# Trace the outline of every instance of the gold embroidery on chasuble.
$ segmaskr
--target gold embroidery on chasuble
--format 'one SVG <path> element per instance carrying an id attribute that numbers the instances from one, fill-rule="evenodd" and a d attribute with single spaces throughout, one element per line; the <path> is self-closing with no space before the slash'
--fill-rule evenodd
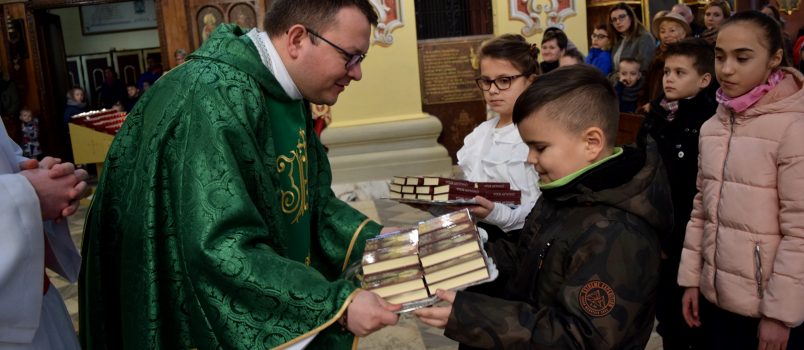
<path id="1" fill-rule="evenodd" d="M 299 137 L 296 146 L 296 150 L 291 150 L 288 155 L 281 155 L 277 157 L 277 169 L 279 174 L 287 176 L 290 181 L 290 189 L 281 189 L 281 207 L 284 214 L 289 215 L 295 215 L 290 224 L 296 224 L 308 209 L 308 175 L 307 173 L 308 165 L 306 135 L 305 131 L 300 129 L 298 132 Z"/>

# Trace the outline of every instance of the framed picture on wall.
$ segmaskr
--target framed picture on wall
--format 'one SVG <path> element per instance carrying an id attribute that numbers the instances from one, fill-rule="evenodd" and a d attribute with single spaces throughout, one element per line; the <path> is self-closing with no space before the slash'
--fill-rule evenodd
<path id="1" fill-rule="evenodd" d="M 137 0 L 122 2 L 96 5 L 80 6 L 80 15 L 82 30 L 82 34 L 87 35 L 116 32 L 149 29 L 156 28 L 157 24 L 155 8 L 155 0 Z"/>

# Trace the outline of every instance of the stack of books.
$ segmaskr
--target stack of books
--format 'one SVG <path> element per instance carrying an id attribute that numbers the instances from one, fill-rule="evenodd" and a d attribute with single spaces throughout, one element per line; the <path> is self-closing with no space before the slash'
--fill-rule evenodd
<path id="1" fill-rule="evenodd" d="M 389 186 L 390 199 L 411 203 L 421 203 L 472 204 L 474 196 L 481 196 L 493 202 L 505 204 L 511 206 L 520 205 L 521 191 L 511 189 L 510 184 L 505 182 L 476 182 L 439 177 L 413 177 L 395 176 Z"/>
<path id="2" fill-rule="evenodd" d="M 97 131 L 112 135 L 114 135 L 118 132 L 126 118 L 126 113 L 111 109 L 104 109 L 99 111 L 90 111 L 74 115 L 70 120 L 71 123 L 93 129 Z"/>
<path id="3" fill-rule="evenodd" d="M 379 236 L 366 242 L 362 264 L 363 274 L 362 287 L 376 293 L 391 303 L 403 304 L 403 310 L 407 311 L 434 303 L 437 299 L 435 293 L 437 289 L 454 289 L 491 281 L 496 277 L 496 271 L 483 249 L 476 227 L 471 218 L 468 210 L 464 209 L 420 223 L 416 228 L 407 229 Z"/>

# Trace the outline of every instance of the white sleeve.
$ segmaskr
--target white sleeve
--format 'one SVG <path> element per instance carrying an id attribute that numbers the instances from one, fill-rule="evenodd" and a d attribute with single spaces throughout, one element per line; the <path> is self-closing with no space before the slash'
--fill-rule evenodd
<path id="1" fill-rule="evenodd" d="M 26 178 L 17 174 L 0 174 L 0 224 L 2 228 L 0 232 L 0 311 L 0 342 L 19 343 L 30 343 L 38 329 L 41 310 L 44 269 L 44 240 L 40 204 L 34 188 Z"/>
<path id="2" fill-rule="evenodd" d="M 495 203 L 494 209 L 492 211 L 483 221 L 499 227 L 506 232 L 523 228 L 527 216 L 530 212 L 535 204 L 535 202 L 530 203 L 524 203 L 513 209 L 503 204 Z"/>
<path id="3" fill-rule="evenodd" d="M 541 193 L 538 187 L 538 176 L 533 167 L 526 163 L 523 163 L 523 170 L 526 180 L 513 185 L 522 190 L 521 204 L 514 209 L 499 203 L 495 203 L 495 206 L 491 213 L 482 221 L 484 221 L 499 227 L 506 232 L 513 230 L 521 229 L 524 225 L 526 218 L 533 208 Z"/>

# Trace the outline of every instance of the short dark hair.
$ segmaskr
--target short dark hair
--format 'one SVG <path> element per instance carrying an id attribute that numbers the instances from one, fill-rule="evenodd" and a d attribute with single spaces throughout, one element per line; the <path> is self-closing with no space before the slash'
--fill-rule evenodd
<path id="1" fill-rule="evenodd" d="M 665 59 L 674 56 L 682 56 L 692 58 L 694 68 L 700 76 L 708 73 L 714 77 L 714 52 L 709 44 L 705 40 L 698 38 L 689 38 L 667 45 L 665 52 Z"/>
<path id="2" fill-rule="evenodd" d="M 372 6 L 368 0 L 330 0 L 326 1 L 316 0 L 275 0 L 271 7 L 266 14 L 263 23 L 264 30 L 273 37 L 283 34 L 292 26 L 296 24 L 301 24 L 314 30 L 321 32 L 334 22 L 335 16 L 342 8 L 349 7 L 355 7 L 363 13 L 371 25 L 376 26 L 378 22 L 378 17 Z"/>
<path id="3" fill-rule="evenodd" d="M 619 117 L 617 97 L 611 84 L 600 70 L 590 65 L 582 64 L 562 67 L 541 76 L 522 93 L 514 105 L 512 118 L 514 123 L 518 124 L 538 111 L 542 110 L 550 117 L 572 132 L 579 133 L 590 127 L 598 127 L 602 129 L 608 145 L 613 146 L 617 136 Z"/>
<path id="4" fill-rule="evenodd" d="M 768 47 L 769 56 L 772 56 L 781 49 L 783 54 L 780 66 L 789 66 L 788 59 L 784 49 L 784 41 L 782 31 L 780 25 L 775 19 L 760 12 L 754 10 L 738 12 L 727 19 L 721 24 L 718 35 L 728 26 L 740 23 L 752 23 L 761 29 L 764 42 Z"/>
<path id="5" fill-rule="evenodd" d="M 563 56 L 571 57 L 575 59 L 580 63 L 584 63 L 584 58 L 582 53 L 578 50 L 576 49 L 568 49 L 564 51 L 564 53 L 560 56 L 565 57 Z"/>
<path id="6" fill-rule="evenodd" d="M 537 59 L 540 52 L 536 44 L 529 43 L 523 36 L 516 34 L 505 34 L 485 42 L 480 48 L 478 60 L 489 58 L 505 60 L 509 62 L 524 75 L 540 74 L 541 72 Z"/>
<path id="7" fill-rule="evenodd" d="M 568 38 L 566 34 L 561 30 L 557 28 L 553 29 L 545 31 L 541 43 L 543 44 L 551 40 L 556 40 L 558 47 L 563 50 L 567 49 L 568 43 Z"/>
<path id="8" fill-rule="evenodd" d="M 624 57 L 619 60 L 618 65 L 621 63 L 625 62 L 626 63 L 632 63 L 637 64 L 640 68 L 642 71 L 641 62 L 635 58 L 631 57 Z"/>

